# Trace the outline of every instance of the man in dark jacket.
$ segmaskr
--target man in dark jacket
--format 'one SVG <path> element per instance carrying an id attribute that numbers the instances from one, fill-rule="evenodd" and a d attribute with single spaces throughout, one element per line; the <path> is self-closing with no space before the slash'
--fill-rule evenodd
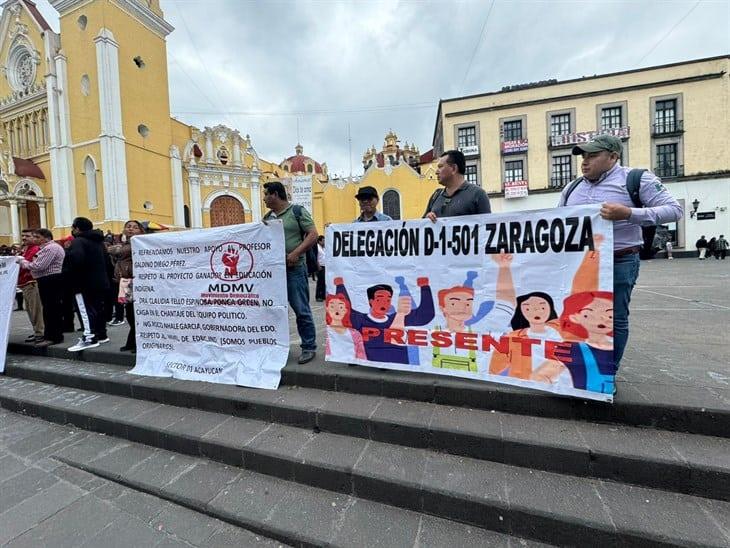
<path id="1" fill-rule="evenodd" d="M 106 269 L 106 252 L 103 233 L 99 230 L 94 230 L 92 222 L 85 217 L 77 217 L 72 224 L 72 233 L 74 237 L 67 252 L 63 268 L 64 276 L 74 295 L 76 305 L 83 324 L 83 336 L 76 345 L 69 348 L 70 353 L 96 347 L 108 341 L 104 311 L 104 299 L 109 287 L 109 281 Z"/>

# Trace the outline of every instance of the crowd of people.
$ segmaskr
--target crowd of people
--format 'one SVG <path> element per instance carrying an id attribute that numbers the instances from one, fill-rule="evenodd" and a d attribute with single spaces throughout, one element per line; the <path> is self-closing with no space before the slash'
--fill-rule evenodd
<path id="1" fill-rule="evenodd" d="M 79 217 L 73 221 L 72 236 L 57 243 L 48 229 L 24 230 L 22 248 L 16 250 L 22 268 L 19 283 L 34 332 L 28 340 L 41 347 L 61 343 L 65 333 L 74 331 L 74 314 L 78 317 L 83 335 L 69 351 L 79 351 L 108 342 L 107 325 L 120 325 L 125 315 L 130 327 L 129 338 L 121 350 L 135 352 L 135 326 L 132 300 L 130 295 L 132 278 L 131 239 L 145 232 L 143 225 L 136 220 L 128 220 L 120 237 L 94 229 L 90 219 Z M 641 227 L 676 221 L 682 216 L 682 208 L 652 172 L 620 166 L 622 146 L 620 139 L 607 135 L 600 135 L 590 142 L 577 145 L 572 154 L 582 156 L 582 176 L 566 187 L 557 205 L 601 204 L 601 217 L 614 222 L 614 311 L 613 349 L 616 366 L 620 362 L 628 337 L 629 301 L 639 270 L 639 252 L 643 243 Z M 272 181 L 264 184 L 264 202 L 269 210 L 263 219 L 280 219 L 284 227 L 288 301 L 295 315 L 301 346 L 300 364 L 309 363 L 316 355 L 316 331 L 309 300 L 309 275 L 317 279 L 315 299 L 326 301 L 324 237 L 317 233 L 310 211 L 290 201 L 282 182 Z M 450 150 L 440 156 L 436 172 L 440 187 L 429 199 L 422 216 L 436 223 L 439 218 L 491 213 L 489 198 L 482 188 L 465 180 L 465 157 L 459 150 Z M 392 219 L 377 210 L 379 195 L 374 187 L 362 187 L 356 195 L 361 214 L 353 222 L 381 222 Z M 705 243 L 704 237 L 697 243 L 701 260 L 709 248 L 718 259 L 725 257 L 728 245 L 723 236 Z M 627 182 L 638 171 L 635 196 L 627 188 Z"/>
<path id="2" fill-rule="evenodd" d="M 697 240 L 696 245 L 699 260 L 704 260 L 708 257 L 715 257 L 716 260 L 723 260 L 725 259 L 730 248 L 730 242 L 721 234 L 719 238 L 713 237 L 708 241 L 704 234 Z"/>
<path id="3" fill-rule="evenodd" d="M 144 226 L 137 220 L 126 221 L 122 235 L 117 236 L 94 229 L 92 221 L 81 216 L 73 220 L 71 236 L 57 241 L 50 230 L 43 228 L 22 230 L 22 243 L 15 253 L 20 267 L 18 287 L 23 297 L 24 307 L 34 331 L 25 341 L 41 348 L 61 343 L 65 333 L 75 333 L 77 320 L 82 337 L 67 350 L 77 352 L 109 343 L 107 326 L 123 325 L 125 316 L 130 328 L 126 343 L 120 350 L 136 353 L 135 328 L 131 281 L 133 277 L 131 250 L 131 238 L 145 232 Z"/>

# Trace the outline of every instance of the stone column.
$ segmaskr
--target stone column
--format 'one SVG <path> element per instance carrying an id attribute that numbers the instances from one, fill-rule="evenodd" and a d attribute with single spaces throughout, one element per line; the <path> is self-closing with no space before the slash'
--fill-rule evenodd
<path id="1" fill-rule="evenodd" d="M 213 144 L 213 136 L 211 128 L 205 128 L 205 161 L 208 165 L 214 163 Z"/>
<path id="2" fill-rule="evenodd" d="M 262 216 L 261 213 L 261 200 L 259 178 L 258 176 L 253 176 L 251 179 L 250 189 L 251 187 L 251 194 L 252 222 L 259 222 Z"/>
<path id="3" fill-rule="evenodd" d="M 40 219 L 40 228 L 47 228 L 48 223 L 47 222 L 46 204 L 45 202 L 41 202 L 37 205 L 39 205 Z"/>
<path id="4" fill-rule="evenodd" d="M 241 150 L 241 142 L 240 135 L 237 130 L 233 134 L 233 167 L 242 167 Z"/>
<path id="5" fill-rule="evenodd" d="M 191 220 L 192 228 L 203 228 L 202 209 L 200 190 L 200 184 L 198 174 L 195 170 L 189 173 L 189 187 L 191 206 Z"/>
<path id="6" fill-rule="evenodd" d="M 21 242 L 21 233 L 19 213 L 18 206 L 18 201 L 12 199 L 7 201 L 10 209 L 11 225 L 11 231 L 13 238 L 13 244 Z"/>
<path id="7" fill-rule="evenodd" d="M 172 179 L 173 222 L 176 227 L 184 227 L 184 207 L 183 184 L 182 164 L 178 147 L 173 144 L 170 148 L 170 155 Z"/>

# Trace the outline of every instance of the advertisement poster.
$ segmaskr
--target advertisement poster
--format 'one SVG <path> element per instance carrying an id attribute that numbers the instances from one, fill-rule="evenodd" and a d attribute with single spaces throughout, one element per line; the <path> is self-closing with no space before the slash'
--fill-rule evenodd
<path id="1" fill-rule="evenodd" d="M 305 176 L 296 176 L 291 178 L 291 203 L 303 206 L 308 212 L 312 213 L 312 178 L 310 174 Z"/>
<path id="2" fill-rule="evenodd" d="M 265 225 L 260 223 L 139 236 L 131 239 L 134 265 L 133 294 L 137 333 L 137 357 L 133 374 L 168 377 L 261 388 L 276 389 L 289 352 L 289 332 L 283 227 L 281 221 L 272 221 Z"/>
<path id="3" fill-rule="evenodd" d="M 613 329 L 613 223 L 600 218 L 598 204 L 533 211 L 426 220 L 330 225 L 327 230 L 327 297 L 325 303 L 327 330 L 326 355 L 328 361 L 460 377 L 502 383 L 595 400 L 612 401 L 614 392 Z"/>

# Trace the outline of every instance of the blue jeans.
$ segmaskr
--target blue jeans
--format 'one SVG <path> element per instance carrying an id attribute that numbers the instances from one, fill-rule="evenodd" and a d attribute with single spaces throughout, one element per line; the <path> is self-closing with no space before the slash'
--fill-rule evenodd
<path id="1" fill-rule="evenodd" d="M 302 264 L 292 269 L 287 269 L 287 292 L 289 304 L 294 312 L 296 317 L 297 328 L 301 341 L 301 350 L 316 351 L 316 332 L 309 302 L 309 289 L 306 265 Z"/>
<path id="2" fill-rule="evenodd" d="M 614 258 L 614 359 L 618 370 L 628 339 L 629 333 L 629 308 L 631 293 L 638 278 L 640 262 L 639 253 L 635 253 Z"/>

